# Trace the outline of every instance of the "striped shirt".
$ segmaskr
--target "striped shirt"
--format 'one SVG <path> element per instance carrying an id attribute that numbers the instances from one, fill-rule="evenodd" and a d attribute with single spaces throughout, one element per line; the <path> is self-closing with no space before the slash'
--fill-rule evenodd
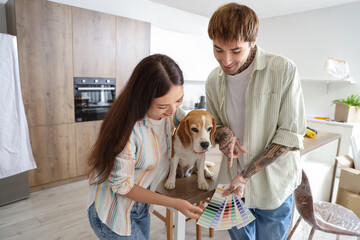
<path id="1" fill-rule="evenodd" d="M 127 144 L 122 152 L 116 157 L 112 171 L 107 180 L 100 184 L 91 184 L 88 201 L 88 207 L 95 202 L 95 206 L 100 220 L 116 233 L 122 236 L 131 236 L 131 221 L 130 216 L 131 210 L 135 202 L 127 197 L 122 196 L 130 191 L 135 184 L 145 188 L 149 188 L 151 191 L 155 191 L 158 185 L 167 176 L 171 155 L 171 136 L 174 129 L 186 115 L 179 107 L 172 118 L 166 118 L 165 127 L 168 155 L 166 159 L 161 159 L 161 154 L 160 141 L 152 126 L 150 119 L 146 116 L 135 124 Z"/>
<path id="2" fill-rule="evenodd" d="M 293 62 L 287 58 L 267 53 L 257 46 L 257 52 L 254 60 L 255 64 L 245 95 L 245 115 L 243 145 L 248 152 L 243 154 L 245 167 L 258 158 L 269 145 L 273 143 L 299 149 L 303 148 L 303 138 L 306 128 L 305 112 L 301 85 L 297 69 Z M 246 205 L 251 208 L 272 209 L 279 207 L 301 182 L 301 174 L 300 155 L 299 151 L 290 151 L 253 176 L 247 181 L 245 193 Z M 218 127 L 229 127 L 226 111 L 226 94 L 227 76 L 219 66 L 210 73 L 206 83 L 206 110 L 214 116 Z M 230 170 L 225 155 L 221 164 L 218 180 L 221 183 L 229 183 L 238 173 L 238 161 L 234 161 Z"/>

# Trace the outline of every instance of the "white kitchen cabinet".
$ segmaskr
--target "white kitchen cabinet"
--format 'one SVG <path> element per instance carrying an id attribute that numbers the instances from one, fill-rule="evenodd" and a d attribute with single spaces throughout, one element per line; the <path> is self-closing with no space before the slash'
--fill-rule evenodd
<path id="1" fill-rule="evenodd" d="M 333 121 L 319 120 L 312 118 L 308 118 L 307 121 L 307 126 L 308 126 L 318 131 L 330 132 L 335 133 L 341 134 L 341 139 L 339 151 L 339 155 L 344 155 L 348 154 L 348 155 L 352 156 L 352 152 L 350 147 L 351 145 L 350 140 L 350 136 L 360 136 L 360 123 L 345 123 Z"/>
<path id="2" fill-rule="evenodd" d="M 339 149 L 339 156 L 344 155 L 348 155 L 352 157 L 353 156 L 351 147 L 350 136 L 360 136 L 360 123 L 344 123 L 340 122 L 323 120 L 319 120 L 312 118 L 308 118 L 307 121 L 307 126 L 308 126 L 318 131 L 322 131 L 326 132 L 337 133 L 341 135 L 341 137 Z M 336 169 L 336 177 L 340 176 L 340 168 Z"/>

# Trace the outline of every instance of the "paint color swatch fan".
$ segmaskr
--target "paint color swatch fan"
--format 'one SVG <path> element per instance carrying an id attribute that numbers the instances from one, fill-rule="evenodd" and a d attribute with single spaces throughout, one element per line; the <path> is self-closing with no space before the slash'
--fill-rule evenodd
<path id="1" fill-rule="evenodd" d="M 197 222 L 201 226 L 209 228 L 213 228 L 216 230 L 224 230 L 229 229 L 235 226 L 239 229 L 240 228 L 245 226 L 255 219 L 253 215 L 239 197 L 235 194 L 228 195 L 227 197 L 222 197 L 222 193 L 229 187 L 229 184 L 219 184 L 211 200 L 205 209 L 203 213 Z"/>

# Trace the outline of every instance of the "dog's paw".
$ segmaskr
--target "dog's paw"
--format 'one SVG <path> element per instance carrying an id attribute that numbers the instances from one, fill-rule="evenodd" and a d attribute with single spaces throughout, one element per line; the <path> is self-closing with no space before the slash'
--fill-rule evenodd
<path id="1" fill-rule="evenodd" d="M 205 181 L 199 181 L 198 184 L 198 188 L 201 190 L 208 190 L 209 187 L 207 182 Z"/>
<path id="2" fill-rule="evenodd" d="M 171 190 L 175 188 L 175 181 L 171 179 L 168 178 L 167 182 L 166 180 L 165 186 L 164 184 L 165 189 Z"/>
<path id="3" fill-rule="evenodd" d="M 211 179 L 213 176 L 214 178 L 214 173 L 211 171 L 207 169 L 204 169 L 204 174 L 206 178 Z"/>

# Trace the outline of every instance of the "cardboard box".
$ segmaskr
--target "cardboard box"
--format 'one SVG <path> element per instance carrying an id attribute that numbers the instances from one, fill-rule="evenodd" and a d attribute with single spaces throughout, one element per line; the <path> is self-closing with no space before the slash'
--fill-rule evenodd
<path id="1" fill-rule="evenodd" d="M 336 203 L 351 210 L 360 218 L 360 194 L 357 194 L 344 189 L 339 187 L 337 195 Z"/>
<path id="2" fill-rule="evenodd" d="M 348 168 L 354 168 L 354 162 L 353 158 L 348 155 L 344 155 L 340 156 L 337 156 L 336 159 L 337 168 L 336 171 L 336 177 L 339 178 L 340 178 L 340 174 L 341 168 L 347 167 Z"/>
<path id="3" fill-rule="evenodd" d="M 360 122 L 360 107 L 350 106 L 348 109 L 348 105 L 343 103 L 336 103 L 335 110 L 335 115 L 334 119 L 337 121 L 344 122 Z"/>
<path id="4" fill-rule="evenodd" d="M 347 168 L 345 167 L 341 169 L 340 179 L 339 184 L 339 188 L 341 188 L 357 194 L 360 194 L 360 170 L 359 170 L 352 168 Z"/>
<path id="5" fill-rule="evenodd" d="M 337 163 L 338 164 L 337 167 L 340 168 L 354 168 L 354 162 L 353 158 L 348 155 L 341 155 L 343 156 L 338 156 L 336 157 Z"/>

